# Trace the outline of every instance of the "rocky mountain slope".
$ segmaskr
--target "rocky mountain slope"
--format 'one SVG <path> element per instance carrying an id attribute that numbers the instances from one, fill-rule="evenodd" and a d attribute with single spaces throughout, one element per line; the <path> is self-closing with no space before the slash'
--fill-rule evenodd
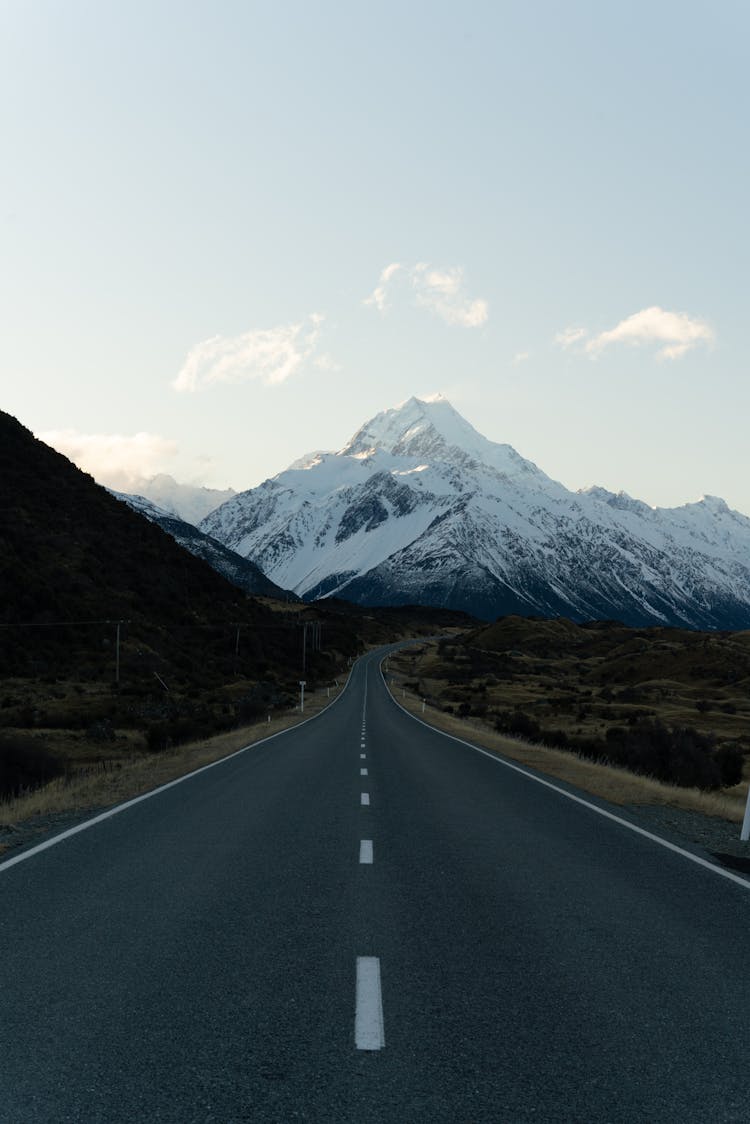
<path id="1" fill-rule="evenodd" d="M 258 487 L 238 494 L 204 518 L 199 528 L 238 553 L 255 561 L 270 579 L 308 599 L 333 595 L 368 605 L 419 603 L 463 610 L 488 619 L 504 614 L 566 616 L 574 620 L 613 618 L 632 625 L 672 624 L 703 629 L 750 627 L 750 520 L 713 496 L 675 509 L 655 509 L 631 497 L 597 488 L 573 494 L 507 445 L 486 440 L 442 398 L 423 402 L 414 398 L 367 421 L 340 452 L 310 454 Z"/>
<path id="2" fill-rule="evenodd" d="M 230 582 L 246 593 L 271 597 L 281 600 L 297 600 L 296 595 L 287 593 L 265 576 L 255 563 L 239 555 L 208 535 L 199 530 L 196 526 L 161 508 L 143 496 L 135 496 L 111 491 L 112 495 L 128 505 L 131 509 L 159 526 L 181 546 L 195 556 L 203 560 Z"/>

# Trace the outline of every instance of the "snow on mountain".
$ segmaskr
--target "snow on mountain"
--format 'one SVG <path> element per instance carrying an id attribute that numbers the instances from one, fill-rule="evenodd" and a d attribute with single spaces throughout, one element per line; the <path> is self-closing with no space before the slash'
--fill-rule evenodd
<path id="1" fill-rule="evenodd" d="M 227 501 L 201 521 L 201 529 L 244 557 L 252 558 L 270 579 L 306 598 L 338 595 L 366 605 L 424 603 L 465 610 L 489 618 L 508 612 L 568 616 L 574 619 L 616 618 L 632 624 L 667 623 L 706 628 L 750 627 L 750 520 L 713 496 L 675 509 L 655 509 L 623 493 L 615 494 L 597 487 L 573 494 L 511 448 L 484 438 L 444 399 L 411 400 L 381 413 L 362 426 L 340 452 L 312 452 L 275 477 Z"/>
<path id="2" fill-rule="evenodd" d="M 212 538 L 188 522 L 181 519 L 142 496 L 121 493 L 108 489 L 113 496 L 150 521 L 155 523 L 192 554 L 202 559 L 240 589 L 252 595 L 261 595 L 283 599 L 287 598 L 288 594 L 267 577 L 263 573 L 254 562 L 237 554 L 220 542 Z"/>
<path id="3" fill-rule="evenodd" d="M 342 455 L 366 456 L 371 451 L 382 450 L 399 457 L 415 457 L 427 460 L 454 464 L 461 467 L 492 468 L 506 476 L 541 473 L 536 466 L 520 457 L 511 446 L 494 443 L 481 435 L 457 412 L 443 396 L 439 395 L 424 402 L 413 397 L 398 407 L 384 411 L 363 426 L 341 451 Z"/>
<path id="4" fill-rule="evenodd" d="M 221 504 L 236 494 L 232 488 L 221 490 L 180 483 L 168 474 L 158 474 L 151 477 L 138 479 L 136 486 L 139 496 L 150 501 L 165 512 L 169 513 L 189 523 L 196 524 Z"/>

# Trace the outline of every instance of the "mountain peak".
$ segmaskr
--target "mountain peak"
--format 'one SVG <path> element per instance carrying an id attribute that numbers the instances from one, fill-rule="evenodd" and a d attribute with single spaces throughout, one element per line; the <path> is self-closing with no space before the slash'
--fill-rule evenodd
<path id="1" fill-rule="evenodd" d="M 508 446 L 485 439 L 442 397 L 427 400 L 414 397 L 371 418 L 340 452 L 307 457 L 272 481 L 229 500 L 201 524 L 201 529 L 257 564 L 273 581 L 307 599 L 337 596 L 368 605 L 430 604 L 459 608 L 491 619 L 509 613 L 563 616 L 576 620 L 618 618 L 633 624 L 672 624 L 705 628 L 750 628 L 750 519 L 724 512 L 722 501 L 710 497 L 681 509 L 653 509 L 626 494 L 594 488 L 576 495 L 555 482 Z"/>
<path id="2" fill-rule="evenodd" d="M 531 462 L 524 460 L 511 446 L 490 441 L 479 433 L 451 404 L 441 393 L 425 399 L 411 397 L 396 407 L 380 412 L 362 426 L 341 451 L 341 455 L 362 456 L 377 450 L 396 456 L 413 457 L 464 465 L 473 464 L 492 468 L 505 474 L 535 473 L 544 476 Z"/>

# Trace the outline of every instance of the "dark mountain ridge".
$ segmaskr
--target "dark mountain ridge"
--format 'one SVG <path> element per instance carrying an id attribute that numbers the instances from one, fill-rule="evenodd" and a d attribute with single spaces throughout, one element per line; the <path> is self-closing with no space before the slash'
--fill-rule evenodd
<path id="1" fill-rule="evenodd" d="M 60 454 L 37 439 L 12 416 L 0 412 L 0 478 L 2 482 L 2 518 L 0 522 L 0 673 L 6 676 L 79 674 L 84 681 L 114 675 L 115 622 L 120 621 L 120 669 L 123 685 L 152 690 L 156 674 L 173 690 L 220 683 L 235 674 L 261 676 L 295 670 L 298 643 L 291 618 L 274 613 L 268 606 L 249 598 L 206 563 L 183 549 L 167 532 L 135 513 Z"/>
<path id="2" fill-rule="evenodd" d="M 179 516 L 160 508 L 145 497 L 112 492 L 115 497 L 129 506 L 133 511 L 159 526 L 187 551 L 206 562 L 233 585 L 247 594 L 275 598 L 285 601 L 300 601 L 296 595 L 282 589 L 265 576 L 254 562 L 239 555 Z"/>

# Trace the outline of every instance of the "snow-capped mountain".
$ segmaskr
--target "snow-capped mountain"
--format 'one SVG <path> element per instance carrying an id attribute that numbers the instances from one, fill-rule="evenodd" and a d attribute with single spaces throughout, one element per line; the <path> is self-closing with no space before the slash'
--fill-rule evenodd
<path id="1" fill-rule="evenodd" d="M 162 473 L 149 477 L 142 477 L 128 486 L 138 494 L 163 511 L 189 523 L 196 524 L 221 504 L 236 494 L 233 489 L 214 489 L 195 485 L 180 483 L 170 475 Z"/>
<path id="2" fill-rule="evenodd" d="M 247 593 L 283 599 L 288 597 L 287 593 L 266 577 L 254 562 L 236 553 L 189 523 L 176 517 L 172 512 L 164 510 L 145 497 L 116 492 L 110 489 L 112 495 L 138 513 L 158 525 L 185 549 L 206 562 L 233 584 Z"/>
<path id="3" fill-rule="evenodd" d="M 316 452 L 295 462 L 289 469 L 221 505 L 200 523 L 201 529 L 240 554 L 255 561 L 270 579 L 308 599 L 334 595 L 369 605 L 424 603 L 465 610 L 487 618 L 508 613 L 563 615 L 576 619 L 616 618 L 631 624 L 669 623 L 702 628 L 750 628 L 750 520 L 713 496 L 675 509 L 655 509 L 622 493 L 614 494 L 600 488 L 572 493 L 510 447 L 484 438 L 442 398 L 424 401 L 413 398 L 367 421 L 340 452 Z"/>

